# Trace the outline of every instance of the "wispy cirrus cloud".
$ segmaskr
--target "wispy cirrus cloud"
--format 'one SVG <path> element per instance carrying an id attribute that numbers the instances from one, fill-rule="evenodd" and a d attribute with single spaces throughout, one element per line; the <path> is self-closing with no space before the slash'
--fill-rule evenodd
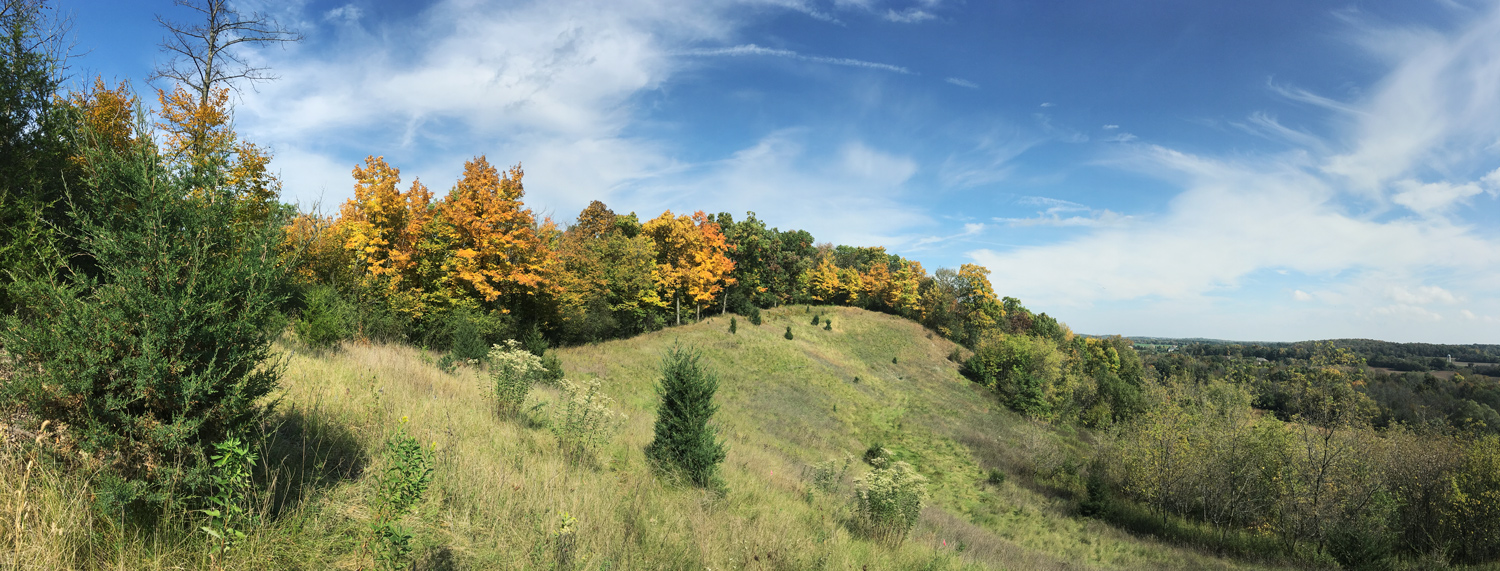
<path id="1" fill-rule="evenodd" d="M 679 51 L 676 55 L 705 57 L 720 56 L 770 56 L 831 65 L 865 68 L 904 74 L 912 74 L 911 70 L 901 66 L 849 58 L 806 55 L 790 50 L 763 47 L 753 44 L 746 44 L 731 47 L 719 48 L 704 48 Z"/>
<path id="2" fill-rule="evenodd" d="M 1362 98 L 1347 103 L 1271 83 L 1271 89 L 1294 100 L 1314 104 L 1339 116 L 1336 131 L 1324 136 L 1287 128 L 1267 114 L 1252 114 L 1244 125 L 1290 144 L 1291 151 L 1213 157 L 1130 141 L 1117 147 L 1114 163 L 1180 186 L 1183 190 L 1151 222 L 1104 227 L 1061 242 L 973 254 L 981 263 L 1029 269 L 1023 276 L 999 275 L 995 288 L 1031 296 L 1045 304 L 1097 307 L 1124 300 L 1166 300 L 1180 305 L 1216 307 L 1220 316 L 1248 281 L 1265 280 L 1268 269 L 1285 269 L 1291 300 L 1304 308 L 1279 312 L 1279 328 L 1298 327 L 1307 338 L 1357 335 L 1396 339 L 1497 340 L 1496 330 L 1452 328 L 1464 310 L 1476 315 L 1500 312 L 1500 301 L 1492 294 L 1500 284 L 1500 240 L 1465 220 L 1473 200 L 1493 200 L 1488 174 L 1500 157 L 1488 143 L 1500 134 L 1500 40 L 1500 11 L 1492 10 L 1465 27 L 1449 33 L 1406 34 L 1405 57 L 1392 59 L 1390 73 Z M 1116 309 L 1103 312 L 1140 319 L 1139 311 Z M 1241 314 L 1248 323 L 1262 317 Z"/>
<path id="3" fill-rule="evenodd" d="M 979 85 L 971 81 L 965 79 L 954 77 L 949 77 L 944 80 L 950 84 L 970 89 L 978 89 Z"/>
<path id="4" fill-rule="evenodd" d="M 1099 227 L 1119 225 L 1130 221 L 1133 217 L 1122 215 L 1107 209 L 1097 210 L 1079 203 L 1052 198 L 1035 196 L 1026 196 L 1019 199 L 1017 203 L 1022 205 L 1043 207 L 1034 217 L 1012 218 L 996 217 L 994 221 L 1013 227 Z"/>

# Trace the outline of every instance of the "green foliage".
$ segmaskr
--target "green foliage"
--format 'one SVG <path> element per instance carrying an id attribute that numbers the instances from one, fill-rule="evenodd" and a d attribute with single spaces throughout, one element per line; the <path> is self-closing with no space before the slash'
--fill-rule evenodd
<path id="1" fill-rule="evenodd" d="M 812 465 L 808 471 L 808 478 L 814 489 L 826 494 L 832 495 L 836 492 L 840 484 L 847 473 L 852 463 L 852 458 L 846 457 L 841 460 L 831 459 Z"/>
<path id="2" fill-rule="evenodd" d="M 597 449 L 611 440 L 627 418 L 612 409 L 613 400 L 600 392 L 600 383 L 596 380 L 589 380 L 579 383 L 561 379 L 562 399 L 551 427 L 564 453 L 575 459 L 590 459 Z"/>
<path id="3" fill-rule="evenodd" d="M 998 486 L 1004 483 L 1007 478 L 1006 474 L 1002 471 L 997 469 L 990 469 L 987 474 L 986 481 L 991 485 Z"/>
<path id="4" fill-rule="evenodd" d="M 824 329 L 826 331 L 831 331 L 832 329 L 831 324 L 831 320 L 825 320 Z"/>
<path id="5" fill-rule="evenodd" d="M 737 321 L 735 317 L 731 317 L 730 321 L 729 330 L 729 334 L 737 334 Z"/>
<path id="6" fill-rule="evenodd" d="M 749 317 L 751 324 L 758 326 L 762 324 L 762 319 L 760 309 L 753 307 L 751 310 Z"/>
<path id="7" fill-rule="evenodd" d="M 423 497 L 434 475 L 432 452 L 424 447 L 406 431 L 407 418 L 403 417 L 397 429 L 386 442 L 385 457 L 386 467 L 377 480 L 377 488 L 373 516 L 369 524 L 370 537 L 367 544 L 375 559 L 382 568 L 392 570 L 404 567 L 403 562 L 411 551 L 410 541 L 413 535 L 398 523 Z"/>
<path id="8" fill-rule="evenodd" d="M 1448 477 L 1447 500 L 1443 512 L 1453 531 L 1454 541 L 1452 546 L 1458 559 L 1465 562 L 1491 561 L 1500 556 L 1500 436 L 1488 435 L 1471 441 L 1461 458 Z"/>
<path id="9" fill-rule="evenodd" d="M 560 382 L 564 379 L 565 375 L 561 360 L 554 352 L 550 351 L 542 355 L 541 362 L 543 369 L 539 380 L 545 383 L 552 384 L 556 384 Z"/>
<path id="10" fill-rule="evenodd" d="M 333 286 L 317 285 L 309 289 L 305 295 L 304 307 L 293 326 L 298 339 L 307 346 L 320 349 L 333 347 L 351 335 L 354 318 L 354 309 Z"/>
<path id="11" fill-rule="evenodd" d="M 164 500 L 170 487 L 196 494 L 208 486 L 209 465 L 201 451 L 233 434 L 242 434 L 261 421 L 268 410 L 264 398 L 276 388 L 281 371 L 270 358 L 285 278 L 273 249 L 281 236 L 275 224 L 227 224 L 236 214 L 232 201 L 191 198 L 193 188 L 219 193 L 221 180 L 184 180 L 166 168 L 147 139 L 124 151 L 86 149 L 89 177 L 84 180 L 85 191 L 104 202 L 129 207 L 109 212 L 74 211 L 80 254 L 60 262 L 58 273 L 23 277 L 13 290 L 23 310 L 5 317 L 0 339 L 16 361 L 24 364 L 21 375 L 3 387 L 9 401 L 28 408 L 39 418 L 68 424 L 75 431 L 83 449 L 111 466 L 98 497 L 106 513 L 120 513 L 119 504 L 155 503 Z"/>
<path id="12" fill-rule="evenodd" d="M 871 466 L 878 466 L 888 462 L 891 454 L 882 444 L 877 442 L 868 447 L 861 459 L 867 464 Z"/>
<path id="13" fill-rule="evenodd" d="M 855 503 L 859 530 L 870 537 L 898 543 L 902 541 L 914 526 L 927 496 L 926 479 L 905 462 L 899 461 L 893 462 L 881 457 L 874 465 L 875 469 L 856 479 Z"/>
<path id="14" fill-rule="evenodd" d="M 567 569 L 572 567 L 576 550 L 577 518 L 565 511 L 559 514 L 560 518 L 558 526 L 550 535 L 553 544 L 554 558 L 557 568 L 562 569 Z"/>
<path id="15" fill-rule="evenodd" d="M 784 334 L 784 338 L 788 340 L 793 340 L 794 336 L 791 329 L 791 326 L 787 326 Z"/>
<path id="16" fill-rule="evenodd" d="M 820 316 L 819 314 L 815 314 L 812 319 L 811 324 L 811 325 L 815 326 L 819 325 L 820 321 Z"/>
<path id="17" fill-rule="evenodd" d="M 1057 407 L 1069 399 L 1062 389 L 1062 356 L 1050 339 L 1020 335 L 994 335 L 985 337 L 965 364 L 966 369 L 984 385 L 996 390 L 1005 404 L 1023 413 L 1042 418 L 1049 418 Z"/>
<path id="18" fill-rule="evenodd" d="M 674 346 L 664 355 L 661 366 L 662 376 L 658 386 L 659 402 L 653 440 L 646 449 L 647 456 L 659 466 L 678 471 L 694 484 L 703 487 L 722 487 L 717 471 L 726 454 L 725 443 L 717 438 L 717 431 L 710 423 L 718 407 L 713 398 L 718 387 L 718 376 L 701 364 L 701 353 L 694 349 Z"/>
<path id="19" fill-rule="evenodd" d="M 898 357 L 893 356 L 890 362 L 894 365 L 899 363 L 898 358 Z"/>
<path id="20" fill-rule="evenodd" d="M 519 414 L 533 383 L 541 379 L 545 371 L 542 361 L 534 354 L 522 348 L 519 342 L 507 339 L 502 346 L 498 344 L 492 347 L 487 359 L 498 413 L 505 418 L 514 418 Z"/>
<path id="21" fill-rule="evenodd" d="M 67 56 L 62 34 L 48 28 L 55 11 L 39 1 L 6 0 L 0 12 L 0 95 L 0 315 L 9 314 L 16 304 L 7 287 L 16 278 L 45 271 L 59 240 L 71 233 L 72 221 L 65 213 L 63 173 L 68 150 L 65 140 L 71 125 L 67 114 L 55 103 Z"/>
<path id="22" fill-rule="evenodd" d="M 216 550 L 221 554 L 246 538 L 244 527 L 252 522 L 246 504 L 251 486 L 251 470 L 258 461 L 258 455 L 250 449 L 249 443 L 232 436 L 223 441 L 213 445 L 217 453 L 212 458 L 211 471 L 209 477 L 212 494 L 205 498 L 212 507 L 199 510 L 209 517 L 209 524 L 199 528 L 211 537 Z"/>

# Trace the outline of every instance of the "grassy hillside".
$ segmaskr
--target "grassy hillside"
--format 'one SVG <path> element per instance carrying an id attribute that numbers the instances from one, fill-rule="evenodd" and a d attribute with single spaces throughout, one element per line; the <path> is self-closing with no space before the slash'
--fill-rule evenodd
<path id="1" fill-rule="evenodd" d="M 1073 436 L 1057 434 L 996 405 L 992 395 L 961 377 L 947 357 L 956 347 L 907 320 L 857 309 L 799 306 L 768 311 L 760 327 L 741 319 L 733 336 L 726 316 L 631 339 L 559 350 L 569 379 L 598 378 L 628 419 L 618 437 L 591 462 L 567 461 L 545 425 L 549 406 L 542 404 L 520 422 L 496 419 L 480 372 L 466 367 L 447 374 L 436 367 L 437 356 L 407 346 L 350 344 L 333 354 L 312 354 L 283 345 L 286 370 L 279 414 L 264 444 L 269 453 L 260 476 L 275 491 L 260 498 L 264 523 L 225 557 L 209 560 L 201 536 L 161 531 L 145 541 L 90 518 L 88 491 L 80 479 L 27 468 L 22 460 L 0 463 L 0 538 L 16 549 L 0 558 L 0 567 L 176 568 L 211 564 L 229 568 L 368 569 L 371 560 L 362 551 L 386 434 L 407 417 L 410 432 L 436 449 L 436 475 L 431 490 L 406 523 L 413 531 L 417 569 L 919 569 L 1233 568 L 1233 562 L 1125 534 L 1105 524 L 1072 515 L 1073 507 L 1051 490 L 1076 485 L 1059 466 L 1084 445 Z M 663 480 L 647 466 L 642 449 L 651 440 L 660 356 L 674 343 L 698 347 L 721 378 L 719 424 L 729 447 L 723 473 L 729 492 L 722 498 Z M 907 542 L 891 545 L 852 536 L 847 526 L 853 477 L 868 468 L 856 458 L 876 442 L 929 477 L 930 504 Z M 819 493 L 808 481 L 810 464 L 855 457 L 835 494 Z M 539 386 L 532 398 L 539 404 L 557 400 L 557 391 Z M 832 318 L 832 331 L 811 325 L 811 311 Z M 565 514 L 576 519 L 570 540 L 558 538 Z M 796 339 L 782 338 L 789 325 Z"/>

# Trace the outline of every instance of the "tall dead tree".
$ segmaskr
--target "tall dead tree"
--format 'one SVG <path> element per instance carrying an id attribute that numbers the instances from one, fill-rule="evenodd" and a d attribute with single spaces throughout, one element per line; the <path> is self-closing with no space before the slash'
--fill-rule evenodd
<path id="1" fill-rule="evenodd" d="M 169 61 L 159 66 L 151 76 L 151 80 L 168 79 L 186 86 L 198 96 L 200 105 L 207 107 L 215 87 L 238 89 L 237 82 L 242 79 L 252 82 L 275 79 L 265 67 L 255 67 L 244 60 L 236 47 L 294 42 L 302 40 L 301 34 L 283 27 L 272 18 L 259 12 L 242 13 L 226 0 L 175 0 L 175 4 L 198 12 L 201 16 L 197 23 L 189 24 L 170 21 L 158 15 L 156 19 L 170 34 L 160 46 L 174 56 Z"/>

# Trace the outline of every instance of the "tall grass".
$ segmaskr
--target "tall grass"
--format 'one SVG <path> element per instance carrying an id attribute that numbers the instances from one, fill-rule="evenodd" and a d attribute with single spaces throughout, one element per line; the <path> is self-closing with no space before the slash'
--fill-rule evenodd
<path id="1" fill-rule="evenodd" d="M 253 504 L 261 522 L 243 543 L 213 559 L 197 513 L 172 513 L 151 530 L 125 529 L 91 510 L 89 471 L 52 464 L 48 444 L 20 442 L 0 453 L 0 569 L 356 569 L 373 567 L 362 541 L 373 512 L 376 476 L 384 470 L 379 447 L 404 415 L 409 433 L 425 445 L 436 444 L 435 475 L 428 492 L 400 524 L 411 532 L 416 569 L 950 569 L 1231 568 L 1236 564 L 1210 555 L 1133 536 L 1095 520 L 1074 517 L 1071 500 L 1036 483 L 1009 448 L 1028 439 L 1065 455 L 1082 449 L 1084 443 L 1030 423 L 996 405 L 993 397 L 960 376 L 947 356 L 954 346 L 906 320 L 849 308 L 823 308 L 841 324 L 830 331 L 808 325 L 806 314 L 785 309 L 765 311 L 761 325 L 744 324 L 731 336 L 725 316 L 641 337 L 556 351 L 573 381 L 596 381 L 627 418 L 616 437 L 597 446 L 597 462 L 580 462 L 566 454 L 546 423 L 562 397 L 554 387 L 538 385 L 519 419 L 497 416 L 486 372 L 463 364 L 446 373 L 435 365 L 441 356 L 403 345 L 349 344 L 328 355 L 279 345 L 287 364 L 278 411 L 258 442 L 262 457 Z M 700 347 L 706 364 L 720 372 L 718 434 L 730 444 L 722 469 L 724 495 L 673 482 L 650 467 L 643 451 L 652 438 L 661 355 L 675 342 Z M 869 469 L 861 464 L 814 484 L 809 466 L 858 454 L 876 441 L 927 477 L 930 500 L 905 543 L 880 542 L 852 533 L 853 479 Z M 985 482 L 990 468 L 1014 475 L 998 485 Z M 781 337 L 788 325 L 797 333 L 791 342 Z"/>

